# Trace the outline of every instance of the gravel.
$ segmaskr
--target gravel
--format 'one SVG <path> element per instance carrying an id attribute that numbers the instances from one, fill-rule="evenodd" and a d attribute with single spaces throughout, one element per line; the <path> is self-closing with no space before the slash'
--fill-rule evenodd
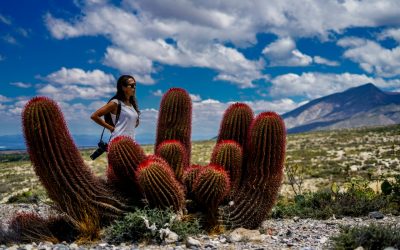
<path id="1" fill-rule="evenodd" d="M 259 230 L 249 230 L 241 228 L 229 231 L 219 235 L 198 235 L 189 237 L 186 242 L 181 242 L 165 243 L 160 245 L 156 245 L 141 243 L 123 243 L 119 245 L 113 245 L 101 241 L 90 244 L 80 245 L 76 243 L 68 244 L 65 242 L 57 244 L 53 244 L 50 242 L 33 242 L 29 244 L 7 245 L 0 245 L 0 249 L 13 249 L 17 250 L 22 249 L 60 250 L 69 249 L 103 249 L 107 250 L 122 249 L 164 249 L 168 250 L 189 249 L 247 249 L 251 250 L 262 249 L 300 249 L 305 250 L 330 248 L 330 237 L 339 233 L 341 225 L 360 226 L 369 225 L 370 223 L 383 224 L 400 224 L 400 216 L 394 216 L 386 215 L 382 218 L 377 216 L 379 219 L 370 216 L 358 218 L 348 217 L 337 219 L 333 217 L 327 220 L 303 219 L 296 217 L 289 219 L 271 219 L 264 221 Z M 17 211 L 36 212 L 43 216 L 57 212 L 49 206 L 44 204 L 0 204 L 0 223 L 6 226 L 8 221 Z"/>

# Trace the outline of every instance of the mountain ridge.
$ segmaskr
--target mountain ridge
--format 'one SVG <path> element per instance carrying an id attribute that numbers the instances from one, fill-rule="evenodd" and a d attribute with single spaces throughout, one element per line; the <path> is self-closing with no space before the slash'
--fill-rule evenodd
<path id="1" fill-rule="evenodd" d="M 289 133 L 304 132 L 316 130 L 333 129 L 348 128 L 364 126 L 390 125 L 400 123 L 400 93 L 394 92 L 385 92 L 376 87 L 373 83 L 368 83 L 348 89 L 342 92 L 335 93 L 315 99 L 297 108 L 282 115 Z"/>

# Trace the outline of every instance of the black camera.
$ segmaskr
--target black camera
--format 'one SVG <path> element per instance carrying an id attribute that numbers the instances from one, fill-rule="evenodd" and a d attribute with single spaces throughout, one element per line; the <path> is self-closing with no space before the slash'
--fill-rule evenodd
<path id="1" fill-rule="evenodd" d="M 108 144 L 101 140 L 100 141 L 98 144 L 98 147 L 90 156 L 91 159 L 94 160 L 102 154 L 107 151 Z"/>

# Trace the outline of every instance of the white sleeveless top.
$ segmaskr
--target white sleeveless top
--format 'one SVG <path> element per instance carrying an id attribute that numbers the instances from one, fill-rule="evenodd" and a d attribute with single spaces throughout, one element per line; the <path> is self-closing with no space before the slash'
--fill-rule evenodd
<path id="1" fill-rule="evenodd" d="M 111 116 L 114 124 L 115 124 L 115 128 L 113 132 L 111 133 L 111 137 L 110 141 L 116 137 L 122 135 L 131 137 L 134 141 L 135 137 L 135 130 L 136 122 L 138 118 L 138 114 L 135 109 L 131 106 L 126 105 L 124 102 L 120 101 L 121 105 L 121 110 L 119 118 L 116 125 L 115 123 L 116 117 L 117 116 L 111 113 Z M 117 104 L 118 106 L 118 99 L 114 99 L 110 101 L 113 102 Z"/>

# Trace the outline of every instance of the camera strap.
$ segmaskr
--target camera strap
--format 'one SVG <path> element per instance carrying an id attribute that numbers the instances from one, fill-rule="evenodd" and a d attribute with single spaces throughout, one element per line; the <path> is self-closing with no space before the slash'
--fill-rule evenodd
<path id="1" fill-rule="evenodd" d="M 118 98 L 117 101 L 118 99 L 118 105 L 116 117 L 115 122 L 115 127 L 119 119 L 121 111 L 121 102 Z M 102 141 L 105 129 L 105 127 L 104 127 L 102 132 L 101 134 L 100 141 Z M 109 142 L 111 138 L 111 134 L 108 141 Z"/>

